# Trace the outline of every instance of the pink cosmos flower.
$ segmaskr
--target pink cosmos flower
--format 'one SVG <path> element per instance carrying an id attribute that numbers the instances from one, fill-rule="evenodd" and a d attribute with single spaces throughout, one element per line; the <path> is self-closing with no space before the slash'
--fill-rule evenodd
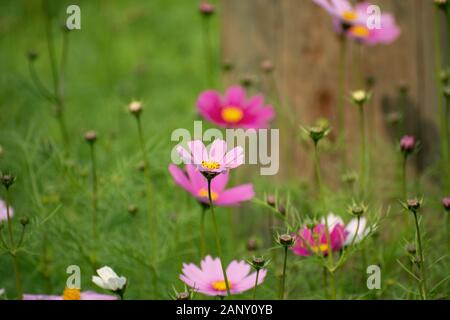
<path id="1" fill-rule="evenodd" d="M 397 24 L 393 15 L 389 13 L 382 13 L 380 17 L 380 28 L 369 28 L 367 23 L 369 18 L 367 10 L 369 3 L 366 2 L 360 3 L 353 7 L 348 0 L 312 0 L 317 4 L 327 11 L 332 16 L 335 29 L 339 34 L 343 34 L 366 45 L 389 44 L 395 41 L 399 36 L 401 32 Z"/>
<path id="2" fill-rule="evenodd" d="M 221 127 L 228 128 L 237 128 L 252 129 L 266 128 L 269 126 L 269 122 L 274 118 L 275 114 L 272 106 L 268 106 L 264 105 L 264 97 L 260 95 L 254 96 L 247 100 L 245 90 L 239 86 L 233 86 L 228 89 L 223 97 L 216 91 L 212 90 L 208 90 L 200 94 L 197 103 L 198 112 L 207 120 Z"/>
<path id="3" fill-rule="evenodd" d="M 176 149 L 185 164 L 194 164 L 200 172 L 215 173 L 222 173 L 239 166 L 244 163 L 244 155 L 242 147 L 238 146 L 227 152 L 227 145 L 225 141 L 217 138 L 211 145 L 209 153 L 207 151 L 205 146 L 202 141 L 198 140 L 190 141 L 188 144 L 189 151 L 180 146 Z"/>
<path id="4" fill-rule="evenodd" d="M 101 294 L 91 291 L 79 292 L 81 291 L 77 289 L 73 289 L 65 288 L 63 295 L 55 295 L 33 294 L 23 294 L 23 300 L 117 300 L 117 297 L 111 295 Z"/>
<path id="5" fill-rule="evenodd" d="M 329 247 L 327 239 L 326 228 L 323 218 L 321 223 L 317 224 L 314 228 L 310 229 L 306 226 L 299 230 L 297 235 L 295 235 L 296 241 L 292 249 L 293 253 L 297 255 L 303 256 L 320 255 L 327 256 L 329 251 Z M 344 245 L 348 234 L 343 223 L 329 216 L 328 219 L 328 224 L 331 248 L 332 251 L 339 251 Z"/>
<path id="6" fill-rule="evenodd" d="M 0 224 L 3 220 L 6 221 L 7 221 L 7 210 L 6 203 L 0 199 Z M 11 219 L 14 213 L 13 209 L 10 206 L 9 209 L 10 217 Z"/>
<path id="7" fill-rule="evenodd" d="M 223 275 L 219 258 L 214 259 L 210 256 L 206 256 L 201 262 L 201 266 L 200 268 L 193 264 L 183 264 L 182 274 L 180 275 L 180 279 L 186 284 L 195 290 L 203 294 L 211 296 L 227 296 L 226 285 Z M 255 286 L 256 276 L 256 272 L 249 274 L 251 270 L 250 266 L 244 261 L 237 261 L 233 260 L 227 267 L 226 272 L 229 283 L 230 291 L 231 294 L 239 294 L 248 290 Z M 264 281 L 267 271 L 266 269 L 260 269 L 258 280 L 258 285 Z"/>
<path id="8" fill-rule="evenodd" d="M 416 146 L 416 141 L 414 136 L 413 136 L 406 135 L 402 137 L 400 141 L 400 147 L 402 151 L 402 152 L 409 153 L 413 152 Z"/>
<path id="9" fill-rule="evenodd" d="M 251 200 L 255 195 L 252 184 L 248 184 L 242 185 L 225 190 L 229 177 L 228 171 L 214 178 L 211 182 L 211 197 L 214 205 L 225 206 L 230 206 L 237 205 L 241 202 Z M 173 164 L 169 165 L 169 166 L 169 170 L 176 183 L 195 197 L 199 201 L 206 204 L 209 204 L 208 191 L 208 184 L 207 180 L 194 165 L 185 165 L 185 172 Z"/>

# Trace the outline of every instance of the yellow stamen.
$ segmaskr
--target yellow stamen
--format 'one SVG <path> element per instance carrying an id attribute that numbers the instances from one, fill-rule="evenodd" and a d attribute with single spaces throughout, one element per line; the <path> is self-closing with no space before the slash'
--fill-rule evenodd
<path id="1" fill-rule="evenodd" d="M 225 291 L 227 290 L 225 281 L 216 281 L 212 283 L 212 287 L 216 290 L 221 291 Z M 230 283 L 229 284 L 229 288 L 231 289 L 232 287 Z"/>
<path id="2" fill-rule="evenodd" d="M 63 293 L 63 300 L 80 300 L 81 296 L 80 291 L 80 289 L 70 288 L 65 288 L 64 292 Z"/>
<path id="3" fill-rule="evenodd" d="M 357 18 L 357 13 L 353 11 L 346 11 L 342 14 L 342 18 L 347 21 L 355 21 Z"/>
<path id="4" fill-rule="evenodd" d="M 229 123 L 233 123 L 233 124 L 237 123 L 242 119 L 244 115 L 242 109 L 238 107 L 233 106 L 229 106 L 222 109 L 221 114 L 223 120 Z"/>
<path id="5" fill-rule="evenodd" d="M 201 165 L 205 168 L 209 170 L 216 170 L 220 168 L 220 164 L 214 161 L 202 161 Z"/>
<path id="6" fill-rule="evenodd" d="M 198 195 L 201 197 L 208 198 L 208 190 L 203 188 L 199 190 Z M 219 196 L 218 193 L 211 191 L 211 198 L 214 202 L 215 201 L 217 200 Z"/>
<path id="7" fill-rule="evenodd" d="M 322 253 L 327 253 L 328 251 L 328 245 L 326 244 L 321 244 L 318 246 L 312 246 L 311 248 L 314 252 L 315 254 Z"/>
<path id="8" fill-rule="evenodd" d="M 359 38 L 367 38 L 369 35 L 369 30 L 365 26 L 357 25 L 359 26 L 354 26 L 349 29 L 349 33 Z"/>

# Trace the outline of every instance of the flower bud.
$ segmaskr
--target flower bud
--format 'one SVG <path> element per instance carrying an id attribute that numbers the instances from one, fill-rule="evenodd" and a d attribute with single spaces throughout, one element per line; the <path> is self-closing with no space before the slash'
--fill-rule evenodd
<path id="1" fill-rule="evenodd" d="M 281 215 L 285 216 L 286 214 L 286 207 L 282 205 L 279 205 L 278 207 L 278 211 Z"/>
<path id="2" fill-rule="evenodd" d="M 367 210 L 367 206 L 363 205 L 365 204 L 356 205 L 358 204 L 353 204 L 350 208 L 350 213 L 355 216 L 358 217 L 362 216 Z"/>
<path id="3" fill-rule="evenodd" d="M 445 197 L 447 198 L 442 199 L 442 204 L 444 208 L 446 211 L 450 211 L 450 197 Z"/>
<path id="4" fill-rule="evenodd" d="M 415 198 L 416 199 L 408 199 L 406 203 L 407 204 L 407 208 L 411 211 L 417 211 L 421 206 L 421 201 Z"/>
<path id="5" fill-rule="evenodd" d="M 142 103 L 138 101 L 133 101 L 128 105 L 128 109 L 130 113 L 136 116 L 139 116 L 141 114 L 143 107 L 142 108 Z"/>
<path id="6" fill-rule="evenodd" d="M 40 55 L 36 52 L 38 51 L 33 50 L 29 50 L 27 53 L 27 57 L 30 62 L 32 62 L 36 61 L 39 56 Z"/>
<path id="7" fill-rule="evenodd" d="M 309 136 L 314 142 L 316 144 L 322 139 L 327 136 L 330 131 L 331 130 L 327 127 L 321 126 L 314 126 L 307 129 L 303 129 Z"/>
<path id="8" fill-rule="evenodd" d="M 229 71 L 233 70 L 234 66 L 232 62 L 230 60 L 226 59 L 225 59 L 222 64 L 222 69 L 225 71 Z"/>
<path id="9" fill-rule="evenodd" d="M 400 141 L 400 147 L 401 151 L 405 154 L 409 154 L 415 151 L 417 143 L 416 144 L 416 140 L 414 136 L 412 136 L 406 135 L 402 137 Z"/>
<path id="10" fill-rule="evenodd" d="M 434 4 L 440 9 L 444 10 L 445 12 L 447 9 L 447 5 L 448 7 L 449 1 L 447 0 L 434 0 Z"/>
<path id="11" fill-rule="evenodd" d="M 450 86 L 445 86 L 447 87 L 443 88 L 443 93 L 446 99 L 450 99 Z"/>
<path id="12" fill-rule="evenodd" d="M 21 225 L 25 227 L 25 226 L 29 224 L 29 222 L 30 222 L 28 217 L 22 217 L 20 220 Z"/>
<path id="13" fill-rule="evenodd" d="M 267 73 L 271 73 L 274 69 L 274 66 L 271 60 L 264 60 L 261 64 L 261 68 L 263 72 Z"/>
<path id="14" fill-rule="evenodd" d="M 288 234 L 283 234 L 279 236 L 278 241 L 282 246 L 284 246 L 289 247 L 293 245 L 295 241 L 294 237 Z"/>
<path id="15" fill-rule="evenodd" d="M 191 298 L 190 293 L 188 292 L 181 292 L 176 294 L 176 299 L 179 300 L 190 300 Z"/>
<path id="16" fill-rule="evenodd" d="M 356 172 L 347 172 L 343 174 L 342 177 L 341 176 L 343 182 L 349 184 L 353 184 L 358 178 L 358 176 Z"/>
<path id="17" fill-rule="evenodd" d="M 352 101 L 357 105 L 362 107 L 370 98 L 370 93 L 369 93 L 364 90 L 359 90 L 352 92 L 351 97 Z"/>
<path id="18" fill-rule="evenodd" d="M 450 73 L 448 69 L 443 69 L 440 73 L 440 79 L 443 84 L 446 84 L 448 81 L 450 76 L 449 72 Z"/>
<path id="19" fill-rule="evenodd" d="M 411 255 L 415 255 L 417 251 L 416 248 L 416 246 L 412 243 L 410 243 L 406 245 L 405 249 L 407 253 Z"/>
<path id="20" fill-rule="evenodd" d="M 402 116 L 400 112 L 392 111 L 393 112 L 389 112 L 386 116 L 386 119 L 387 123 L 392 124 L 390 125 L 395 125 L 401 122 L 402 118 Z"/>
<path id="21" fill-rule="evenodd" d="M 376 82 L 376 80 L 374 76 L 367 76 L 365 80 L 366 80 L 366 84 L 369 89 L 371 89 L 375 86 Z"/>
<path id="22" fill-rule="evenodd" d="M 97 135 L 95 131 L 89 131 L 85 133 L 84 137 L 85 141 L 91 144 L 93 144 L 97 139 Z"/>
<path id="23" fill-rule="evenodd" d="M 260 269 L 264 267 L 266 263 L 266 259 L 265 261 L 264 257 L 253 257 L 252 262 L 252 266 L 256 269 Z"/>
<path id="24" fill-rule="evenodd" d="M 243 76 L 240 81 L 242 86 L 248 89 L 249 88 L 255 84 L 256 80 L 254 76 L 250 74 L 247 74 Z"/>
<path id="25" fill-rule="evenodd" d="M 0 178 L 0 180 L 4 187 L 7 189 L 15 183 L 16 177 L 15 177 L 10 174 L 2 174 Z"/>
<path id="26" fill-rule="evenodd" d="M 215 9 L 213 5 L 210 3 L 206 1 L 203 1 L 199 6 L 199 11 L 203 16 L 207 16 L 208 17 L 214 14 Z"/>
<path id="27" fill-rule="evenodd" d="M 138 170 L 143 172 L 145 169 L 145 161 L 140 161 L 137 165 L 136 167 L 137 169 Z"/>
<path id="28" fill-rule="evenodd" d="M 271 195 L 267 195 L 266 200 L 266 202 L 269 206 L 274 207 L 276 206 L 276 198 L 275 196 L 270 194 Z"/>
<path id="29" fill-rule="evenodd" d="M 131 203 L 128 207 L 128 211 L 132 216 L 136 215 L 136 214 L 138 211 L 138 207 L 136 205 L 132 204 Z"/>

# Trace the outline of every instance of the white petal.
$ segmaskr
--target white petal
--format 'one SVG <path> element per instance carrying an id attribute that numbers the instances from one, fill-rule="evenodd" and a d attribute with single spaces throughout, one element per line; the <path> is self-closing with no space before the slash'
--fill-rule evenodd
<path id="1" fill-rule="evenodd" d="M 108 289 L 105 284 L 103 280 L 99 277 L 97 276 L 93 276 L 92 278 L 92 282 L 95 284 L 99 287 L 104 289 Z"/>
<path id="2" fill-rule="evenodd" d="M 107 280 L 111 278 L 118 278 L 118 276 L 113 270 L 113 269 L 108 266 L 105 266 L 97 270 L 97 273 L 103 280 Z"/>

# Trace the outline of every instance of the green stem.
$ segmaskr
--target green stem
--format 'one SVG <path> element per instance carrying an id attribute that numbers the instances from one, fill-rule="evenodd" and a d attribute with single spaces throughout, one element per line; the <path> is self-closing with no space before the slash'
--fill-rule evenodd
<path id="1" fill-rule="evenodd" d="M 407 156 L 405 153 L 402 158 L 402 168 L 401 179 L 402 195 L 402 199 L 406 199 L 407 197 L 407 172 L 406 174 L 407 168 Z"/>
<path id="2" fill-rule="evenodd" d="M 361 151 L 360 158 L 361 156 L 360 173 L 361 180 L 360 185 L 361 183 L 360 190 L 360 194 L 361 198 L 364 198 L 367 180 L 366 164 L 367 158 L 366 135 L 365 125 L 364 106 L 360 106 L 359 109 L 359 124 L 360 128 L 361 146 Z"/>
<path id="3" fill-rule="evenodd" d="M 346 135 L 345 124 L 345 115 L 344 110 L 345 102 L 346 74 L 346 52 L 347 44 L 346 37 L 342 37 L 340 39 L 339 61 L 338 96 L 338 123 L 339 137 L 338 141 L 340 146 L 345 146 Z M 347 165 L 347 159 L 345 151 L 342 154 L 342 164 L 344 171 Z"/>
<path id="4" fill-rule="evenodd" d="M 15 276 L 16 287 L 17 299 L 22 300 L 22 283 L 21 279 L 20 270 L 17 257 L 17 247 L 15 246 L 12 227 L 12 223 L 10 213 L 9 191 L 7 188 L 6 197 L 6 204 L 7 219 L 8 229 L 10 241 L 9 252 L 12 258 Z"/>
<path id="5" fill-rule="evenodd" d="M 230 289 L 228 279 L 223 262 L 222 257 L 222 252 L 219 234 L 216 220 L 213 202 L 212 200 L 211 185 L 212 178 L 208 178 L 208 196 L 210 204 L 212 220 L 213 221 L 213 225 L 215 232 L 216 244 L 223 275 L 226 287 L 227 295 L 230 296 Z"/>
<path id="6" fill-rule="evenodd" d="M 203 38 L 205 54 L 206 67 L 207 79 L 207 87 L 212 86 L 213 86 L 213 66 L 212 47 L 211 43 L 210 26 L 210 17 L 206 16 L 202 16 L 202 20 Z"/>
<path id="7" fill-rule="evenodd" d="M 446 169 L 447 177 L 446 186 L 447 194 L 450 194 L 450 159 L 449 138 L 449 127 L 448 122 L 450 118 L 450 97 L 447 97 L 446 100 L 445 110 L 444 125 L 444 131 L 443 140 L 445 145 L 444 152 L 445 154 L 444 159 L 446 163 Z"/>
<path id="8" fill-rule="evenodd" d="M 206 247 L 205 238 L 205 220 L 206 210 L 204 206 L 202 205 L 201 219 L 200 226 L 200 250 L 201 258 L 203 258 L 205 254 Z"/>
<path id="9" fill-rule="evenodd" d="M 427 298 L 427 291 L 426 274 L 424 256 L 421 236 L 417 213 L 416 211 L 413 211 L 415 223 L 417 238 L 418 248 L 419 252 L 420 264 L 419 264 L 421 275 L 420 288 L 422 295 L 423 299 L 426 300 Z"/>
<path id="10" fill-rule="evenodd" d="M 148 203 L 148 209 L 147 207 L 148 217 L 148 221 L 150 228 L 150 235 L 152 239 L 153 250 L 154 258 L 158 257 L 158 239 L 156 234 L 158 223 L 157 219 L 157 215 L 153 214 L 154 209 L 154 205 L 152 197 L 152 183 L 151 179 L 149 162 L 146 155 L 144 138 L 143 137 L 143 133 L 140 115 L 136 116 L 139 140 L 142 156 L 142 160 L 144 164 L 144 170 L 146 189 L 146 195 Z"/>
<path id="11" fill-rule="evenodd" d="M 97 244 L 97 226 L 98 204 L 98 184 L 96 164 L 95 149 L 94 142 L 90 142 L 91 169 L 92 185 L 92 210 L 93 208 L 92 215 L 92 235 L 94 244 L 92 250 L 92 254 L 93 264 L 96 265 L 96 252 L 95 248 Z"/>
<path id="12" fill-rule="evenodd" d="M 258 282 L 260 269 L 257 269 L 256 272 L 256 276 L 254 288 L 253 293 L 253 299 L 254 301 L 256 297 L 256 293 Z"/>
<path id="13" fill-rule="evenodd" d="M 286 273 L 287 260 L 288 250 L 288 246 L 284 246 L 284 259 L 283 266 L 282 281 L 280 295 L 280 300 L 284 300 L 285 298 L 285 291 Z"/>
<path id="14" fill-rule="evenodd" d="M 321 175 L 320 164 L 318 148 L 318 142 L 315 142 L 314 145 L 314 159 L 315 171 L 317 184 L 319 191 L 319 193 L 320 201 L 324 200 L 323 199 L 323 188 Z"/>
<path id="15" fill-rule="evenodd" d="M 336 291 L 335 276 L 334 271 L 329 270 L 330 277 L 329 285 L 330 283 L 330 299 L 332 300 L 336 300 L 337 294 L 336 296 Z"/>
<path id="16" fill-rule="evenodd" d="M 328 270 L 324 265 L 322 274 L 323 280 L 323 287 L 325 294 L 324 296 L 327 297 L 328 295 L 327 288 L 328 290 Z"/>

